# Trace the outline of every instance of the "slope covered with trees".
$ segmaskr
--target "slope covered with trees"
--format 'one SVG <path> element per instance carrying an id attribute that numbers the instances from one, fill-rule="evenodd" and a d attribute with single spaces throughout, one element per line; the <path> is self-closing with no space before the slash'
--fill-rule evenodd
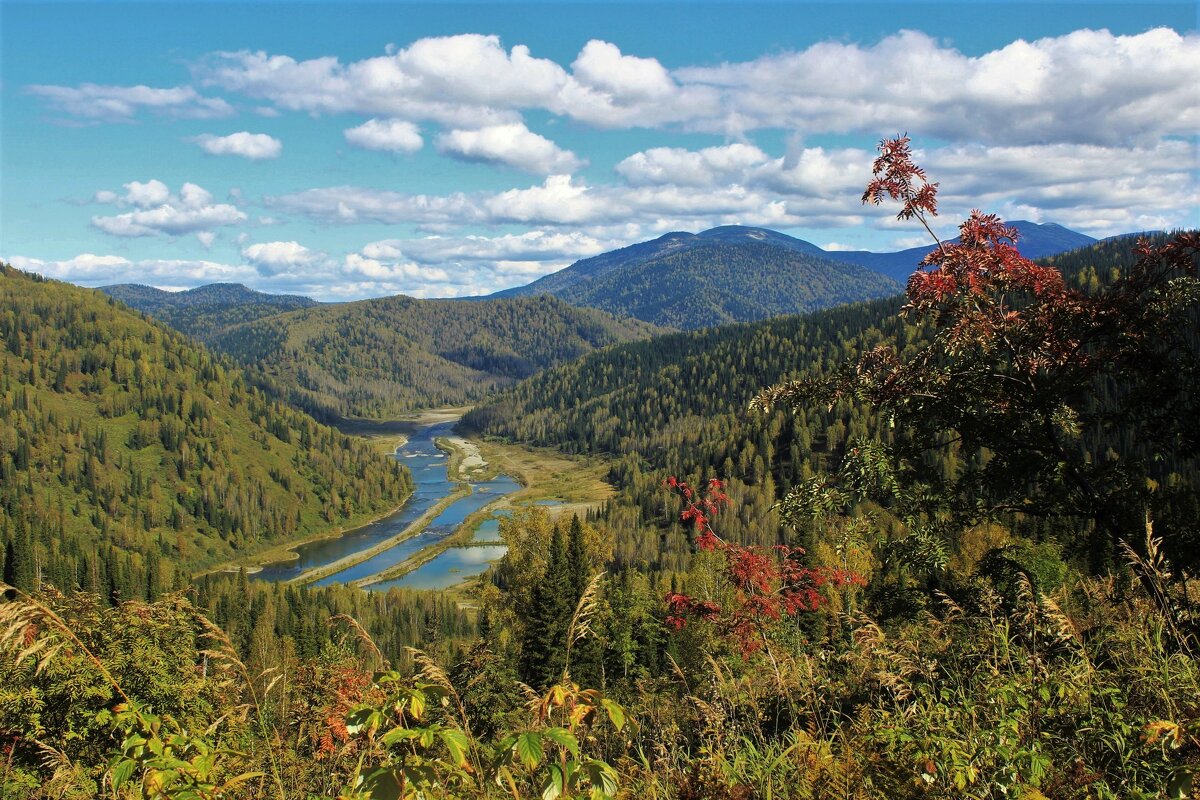
<path id="1" fill-rule="evenodd" d="M 628 315 L 659 325 L 689 329 L 756 320 L 891 295 L 899 289 L 899 284 L 866 268 L 809 255 L 762 242 L 728 243 L 716 241 L 661 255 L 636 265 L 618 268 L 587 282 L 564 290 L 558 296 L 574 304 L 595 307 L 617 314 Z"/>
<path id="2" fill-rule="evenodd" d="M 419 300 L 398 296 L 342 304 L 324 305 L 258 320 L 225 331 L 210 339 L 213 346 L 250 368 L 276 395 L 317 415 L 381 418 L 423 407 L 472 403 L 541 369 L 570 360 L 607 345 L 650 336 L 658 329 L 636 320 L 622 320 L 596 310 L 575 308 L 557 299 L 545 297 L 481 301 Z"/>
<path id="3" fill-rule="evenodd" d="M 101 291 L 135 309 L 149 315 L 186 334 L 202 341 L 208 341 L 218 333 L 232 326 L 291 310 L 317 305 L 316 301 L 303 296 L 270 294 L 251 290 L 242 284 L 210 284 L 179 292 L 170 292 L 139 284 L 122 284 L 100 287 Z"/>
<path id="4" fill-rule="evenodd" d="M 809 243 L 766 229 L 725 226 L 697 234 L 675 233 L 586 259 L 529 285 L 501 292 L 497 296 L 549 294 L 577 305 L 591 307 L 669 327 L 690 329 L 757 320 L 890 295 L 900 291 L 898 283 L 866 268 L 837 261 Z"/>
<path id="5" fill-rule="evenodd" d="M 897 297 L 751 324 L 669 335 L 644 343 L 629 343 L 544 372 L 502 393 L 469 413 L 463 422 L 480 433 L 578 452 L 611 454 L 618 459 L 614 475 L 632 503 L 647 517 L 661 504 L 661 481 L 668 473 L 695 478 L 718 476 L 747 486 L 745 502 L 757 510 L 744 518 L 758 520 L 750 539 L 767 543 L 779 522 L 764 511 L 790 487 L 820 471 L 836 468 L 849 442 L 869 436 L 890 440 L 889 422 L 870 407 L 845 397 L 829 403 L 811 403 L 793 414 L 747 412 L 747 403 L 765 386 L 798 379 L 818 379 L 832 375 L 852 356 L 888 343 L 904 355 L 927 343 L 931 331 L 914 319 L 899 314 L 904 298 Z M 1141 457 L 1147 454 L 1120 421 L 1105 417 L 1102 409 L 1115 407 L 1126 389 L 1109 380 L 1088 388 L 1083 408 L 1096 416 L 1075 445 L 1096 459 Z M 1113 281 L 1136 260 L 1131 238 L 1103 242 L 1047 260 L 1083 292 L 1094 293 Z M 1173 458 L 1159 459 L 1149 469 L 1162 486 L 1163 512 L 1173 518 L 1176 529 L 1186 528 L 1192 493 L 1168 490 L 1195 480 L 1195 468 Z M 952 447 L 937 457 L 941 471 L 948 476 L 962 467 Z M 1086 558 L 1091 544 L 1085 536 L 1064 542 L 1075 555 Z M 658 558 L 645 543 L 633 548 L 637 559 Z M 1194 334 L 1191 347 L 1200 347 Z"/>
<path id="6" fill-rule="evenodd" d="M 0 535 L 4 540 L 3 573 L 10 584 L 31 589 L 40 579 L 66 590 L 80 588 L 116 598 L 151 597 L 181 582 L 193 570 L 268 546 L 364 520 L 398 505 L 412 489 L 404 467 L 248 386 L 241 372 L 169 328 L 150 322 L 100 293 L 35 277 L 4 266 L 0 278 Z"/>

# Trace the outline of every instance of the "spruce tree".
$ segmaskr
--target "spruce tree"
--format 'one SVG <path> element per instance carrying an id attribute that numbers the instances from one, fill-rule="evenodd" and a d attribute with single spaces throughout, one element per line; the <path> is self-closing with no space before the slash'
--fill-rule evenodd
<path id="1" fill-rule="evenodd" d="M 586 548 L 582 523 L 577 515 L 573 515 L 569 529 L 568 540 L 568 564 L 572 599 L 568 615 L 567 626 L 592 577 L 592 571 Z M 574 643 L 571 649 L 571 660 L 568 666 L 573 680 L 581 685 L 592 686 L 599 686 L 602 681 L 602 654 L 597 637 L 593 634 Z"/>
<path id="2" fill-rule="evenodd" d="M 522 645 L 520 668 L 522 680 L 538 689 L 547 686 L 558 679 L 564 665 L 567 629 L 574 606 L 571 601 L 572 591 L 568 552 L 560 529 L 556 526 L 553 531 L 546 570 L 541 581 L 534 589 Z"/>

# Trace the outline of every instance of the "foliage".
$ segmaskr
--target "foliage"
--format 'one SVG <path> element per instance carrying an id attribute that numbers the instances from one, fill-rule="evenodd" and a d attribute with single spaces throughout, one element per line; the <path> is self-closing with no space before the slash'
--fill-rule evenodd
<path id="1" fill-rule="evenodd" d="M 729 543 L 720 538 L 709 522 L 729 501 L 719 479 L 711 479 L 706 491 L 699 491 L 671 476 L 667 484 L 681 495 L 684 502 L 681 519 L 694 525 L 696 546 L 701 550 L 719 552 L 724 561 L 724 578 L 732 590 L 732 607 L 725 607 L 711 599 L 700 599 L 681 593 L 670 593 L 665 600 L 669 613 L 665 623 L 679 629 L 691 616 L 721 624 L 736 641 L 744 659 L 765 646 L 769 627 L 803 612 L 814 612 L 823 604 L 822 590 L 865 585 L 863 576 L 835 568 L 803 566 L 804 549 L 784 545 L 776 545 L 773 552 Z"/>

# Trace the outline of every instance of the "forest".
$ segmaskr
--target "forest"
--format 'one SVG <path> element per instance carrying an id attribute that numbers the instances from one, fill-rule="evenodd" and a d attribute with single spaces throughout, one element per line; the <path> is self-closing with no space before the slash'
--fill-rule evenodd
<path id="1" fill-rule="evenodd" d="M 763 319 L 781 314 L 794 314 L 844 303 L 894 295 L 898 287 L 895 282 L 867 268 L 788 250 L 772 243 L 754 241 L 735 243 L 714 241 L 674 252 L 670 250 L 653 258 L 611 270 L 595 278 L 565 287 L 555 294 L 570 303 L 599 308 L 618 315 L 635 317 L 664 327 L 692 329 Z"/>
<path id="2" fill-rule="evenodd" d="M 343 435 L 253 388 L 238 368 L 170 329 L 150 322 L 97 292 L 36 278 L 5 266 L 0 274 L 0 422 L 0 532 L 4 581 L 26 591 L 43 582 L 68 590 L 81 589 L 114 601 L 151 598 L 188 585 L 191 572 L 285 542 L 357 524 L 397 507 L 411 493 L 411 478 L 402 465 L 379 457 L 366 442 Z"/>
<path id="3" fill-rule="evenodd" d="M 613 343 L 650 337 L 658 329 L 637 320 L 616 318 L 595 309 L 577 308 L 550 297 L 502 299 L 479 301 L 420 300 L 397 296 L 323 307 L 319 306 L 272 316 L 223 329 L 208 338 L 208 344 L 243 365 L 264 388 L 294 406 L 319 417 L 389 418 L 416 408 L 468 404 L 538 371 Z"/>
<path id="4" fill-rule="evenodd" d="M 609 457 L 616 497 L 587 514 L 554 517 L 543 507 L 519 508 L 499 523 L 508 552 L 466 596 L 261 586 L 239 572 L 110 598 L 69 570 L 32 576 L 23 558 L 5 560 L 6 603 L 0 604 L 0 783 L 6 796 L 158 798 L 660 798 L 667 800 L 778 798 L 1192 798 L 1200 795 L 1200 613 L 1191 583 L 1200 560 L 1196 378 L 1200 378 L 1200 233 L 1182 232 L 1108 241 L 1039 263 L 1021 257 L 1015 230 L 978 212 L 911 277 L 905 296 L 612 346 L 536 373 L 531 368 L 464 418 L 474 434 Z M 169 413 L 203 434 L 215 386 L 233 385 L 219 406 L 256 411 L 275 448 L 291 437 L 308 445 L 336 435 L 275 403 L 245 386 L 240 372 L 180 338 L 85 292 L 6 271 L 3 285 L 18 310 L 4 318 L 6 405 L 35 431 L 79 414 L 82 443 L 90 409 L 140 430 L 127 386 L 192 383 Z M 4 451 L 5 485 L 27 519 L 70 489 L 78 530 L 104 522 L 86 472 L 52 471 L 43 445 L 22 452 L 23 435 Z M 899 203 L 903 220 L 936 215 L 936 195 L 901 138 L 884 142 L 864 201 Z M 157 415 L 157 466 L 179 482 L 198 470 L 170 450 Z M 349 486 L 328 487 L 316 515 L 359 510 Z M 227 531 L 179 503 L 201 534 L 243 545 L 233 522 Z M 47 332 L 32 319 L 58 308 L 64 323 Z M 109 433 L 107 449 L 133 446 Z"/>

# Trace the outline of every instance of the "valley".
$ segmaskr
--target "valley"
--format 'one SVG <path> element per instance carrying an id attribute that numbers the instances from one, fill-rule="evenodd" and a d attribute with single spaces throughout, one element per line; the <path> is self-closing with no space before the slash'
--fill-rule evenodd
<path id="1" fill-rule="evenodd" d="M 377 447 L 392 447 L 387 455 L 400 461 L 412 475 L 414 491 L 398 510 L 359 527 L 343 531 L 334 531 L 208 571 L 234 573 L 243 570 L 254 579 L 300 585 L 346 584 L 382 592 L 393 587 L 445 588 L 473 577 L 505 553 L 495 533 L 496 518 L 517 506 L 535 504 L 562 513 L 586 513 L 612 494 L 612 488 L 599 478 L 603 465 L 589 465 L 579 458 L 569 459 L 545 450 L 541 453 L 518 446 L 475 442 L 453 434 L 461 409 L 438 409 L 412 415 L 412 420 L 383 423 L 358 422 L 344 427 L 367 435 Z"/>
<path id="2" fill-rule="evenodd" d="M 0 1 L 0 800 L 1200 800 L 1200 29 L 1196 1 L 1007 3 L 667 2 Z"/>

